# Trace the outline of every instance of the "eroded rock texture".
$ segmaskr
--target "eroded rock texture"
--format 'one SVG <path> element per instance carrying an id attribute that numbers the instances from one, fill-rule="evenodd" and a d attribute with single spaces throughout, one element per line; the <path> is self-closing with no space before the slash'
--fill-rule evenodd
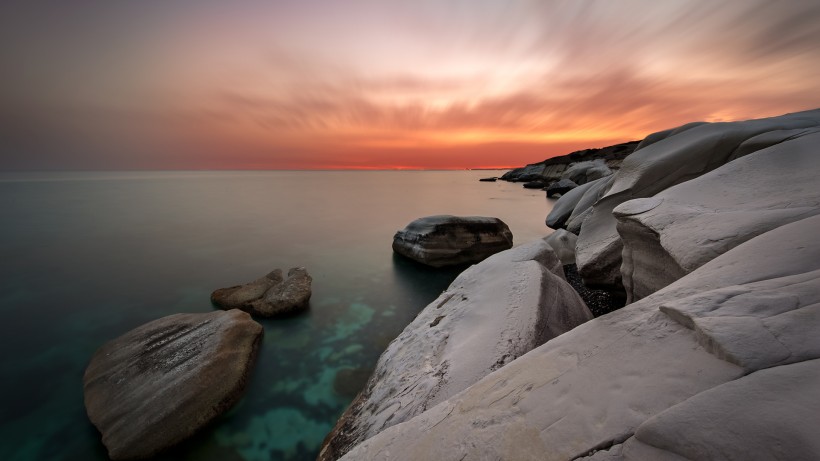
<path id="1" fill-rule="evenodd" d="M 119 460 L 148 458 L 184 440 L 232 407 L 240 398 L 253 365 L 262 334 L 262 327 L 245 312 L 232 310 L 200 314 L 176 314 L 147 323 L 103 345 L 93 356 L 85 372 L 83 381 L 85 405 L 90 420 L 102 434 L 102 441 L 112 459 Z"/>
<path id="2" fill-rule="evenodd" d="M 741 243 L 776 227 L 820 213 L 820 128 L 768 132 L 747 140 L 739 149 L 752 145 L 756 150 L 695 179 L 670 188 L 652 197 L 625 202 L 614 209 L 618 232 L 623 244 L 621 274 L 630 302 L 641 298 L 667 285 Z"/>
<path id="3" fill-rule="evenodd" d="M 261 317 L 270 317 L 293 313 L 307 308 L 309 300 L 312 294 L 312 278 L 304 267 L 296 267 L 289 270 L 287 279 L 283 278 L 281 269 L 276 269 L 265 276 L 246 284 L 215 290 L 211 296 L 212 303 L 223 309 L 239 309 Z"/>
<path id="4" fill-rule="evenodd" d="M 473 216 L 461 217 L 446 215 L 437 215 L 417 219 L 395 234 L 392 247 L 395 252 L 418 262 L 435 267 L 476 263 L 494 254 L 512 247 L 513 237 L 507 225 L 498 218 Z"/>
<path id="5" fill-rule="evenodd" d="M 495 255 L 465 271 L 396 338 L 382 355 L 373 374 L 364 390 L 347 410 L 326 440 L 319 459 L 326 460 L 336 459 L 352 447 L 387 428 L 408 420 L 456 394 L 534 348 L 590 319 L 592 315 L 577 294 L 564 280 L 561 263 L 545 240 L 540 240 Z M 416 459 L 436 459 L 436 457 L 417 457 Z"/>
<path id="6" fill-rule="evenodd" d="M 622 309 L 586 323 L 542 345 L 411 420 L 389 428 L 354 448 L 344 459 L 445 460 L 518 459 L 563 460 L 579 459 L 618 460 L 818 459 L 820 448 L 812 432 L 820 425 L 817 390 L 818 369 L 817 308 L 820 292 L 817 276 L 820 269 L 820 217 L 815 216 L 781 226 L 738 245 L 665 288 Z"/>
<path id="7" fill-rule="evenodd" d="M 621 269 L 622 244 L 616 229 L 616 219 L 612 211 L 620 204 L 633 199 L 651 197 L 668 188 L 700 176 L 744 155 L 782 140 L 780 136 L 769 136 L 765 133 L 786 130 L 798 130 L 820 127 L 820 109 L 763 119 L 726 123 L 691 124 L 648 137 L 642 146 L 624 160 L 620 170 L 615 174 L 608 190 L 592 207 L 590 213 L 584 220 L 579 236 L 576 253 L 579 270 L 586 283 L 591 286 L 622 290 Z M 801 167 L 794 165 L 795 171 Z"/>

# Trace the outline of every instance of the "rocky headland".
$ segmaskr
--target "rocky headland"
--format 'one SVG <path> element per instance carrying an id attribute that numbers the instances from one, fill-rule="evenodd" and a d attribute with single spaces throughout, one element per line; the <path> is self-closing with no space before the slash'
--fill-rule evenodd
<path id="1" fill-rule="evenodd" d="M 468 269 L 387 348 L 369 382 L 327 438 L 320 459 L 463 460 L 495 459 L 590 460 L 820 459 L 820 386 L 820 201 L 820 109 L 764 119 L 722 123 L 693 123 L 650 135 L 639 143 L 625 143 L 617 161 L 582 158 L 529 165 L 506 175 L 506 180 L 556 182 L 567 178 L 580 185 L 561 196 L 546 221 L 550 227 L 564 229 L 549 238 L 500 253 Z M 590 320 L 586 305 L 566 281 L 575 262 L 585 289 L 599 288 L 626 298 L 627 306 Z M 597 177 L 595 169 L 603 164 L 614 173 Z M 561 328 L 548 329 L 558 318 Z"/>

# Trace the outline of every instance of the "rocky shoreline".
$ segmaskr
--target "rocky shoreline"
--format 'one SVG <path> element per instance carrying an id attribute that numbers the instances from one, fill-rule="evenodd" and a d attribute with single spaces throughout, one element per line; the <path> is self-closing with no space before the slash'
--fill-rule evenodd
<path id="1" fill-rule="evenodd" d="M 325 442 L 320 459 L 436 459 L 449 460 L 482 459 L 610 460 L 811 459 L 820 457 L 820 443 L 813 433 L 820 424 L 820 334 L 820 245 L 816 238 L 820 227 L 820 109 L 765 119 L 726 123 L 694 123 L 657 133 L 612 153 L 635 149 L 617 160 L 575 159 L 583 163 L 583 183 L 560 197 L 546 223 L 569 233 L 499 253 L 461 274 L 476 283 L 455 283 L 390 345 L 366 387 Z M 537 291 L 558 292 L 574 277 L 578 290 L 600 288 L 627 298 L 625 308 L 604 300 L 602 314 L 542 343 L 527 340 L 529 351 L 519 348 L 496 366 L 467 366 L 468 380 L 451 378 L 449 364 L 471 364 L 477 349 L 469 342 L 479 335 L 486 344 L 498 344 L 539 322 L 502 327 L 514 311 L 497 310 L 493 320 L 441 316 L 443 306 L 481 303 L 490 280 L 502 280 L 511 277 L 491 293 L 493 298 Z M 530 165 L 501 180 L 557 182 L 573 166 L 565 160 Z M 500 260 L 514 263 L 534 248 L 545 249 L 532 258 L 551 262 L 542 267 L 549 280 L 518 275 L 513 268 L 497 272 Z M 568 310 L 566 298 L 540 297 L 537 310 Z M 452 331 L 475 331 L 476 335 L 443 334 L 447 360 L 431 334 L 442 326 Z M 572 247 L 583 287 L 573 274 L 566 249 Z M 615 172 L 595 178 L 602 164 Z M 469 274 L 493 273 L 489 281 Z M 452 390 L 440 394 L 441 382 Z M 410 353 L 420 347 L 431 352 Z"/>

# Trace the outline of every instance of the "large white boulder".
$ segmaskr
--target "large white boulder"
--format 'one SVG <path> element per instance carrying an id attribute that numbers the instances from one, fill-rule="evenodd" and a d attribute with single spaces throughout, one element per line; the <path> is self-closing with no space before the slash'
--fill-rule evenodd
<path id="1" fill-rule="evenodd" d="M 790 376 L 816 384 L 817 327 L 801 328 L 800 323 L 815 317 L 820 288 L 816 275 L 820 269 L 820 215 L 776 228 L 735 247 L 667 287 L 627 307 L 584 324 L 521 357 L 458 394 L 405 423 L 390 428 L 356 447 L 343 459 L 440 460 L 519 459 L 571 460 L 590 455 L 590 459 L 746 459 L 747 448 L 730 442 L 759 439 L 768 453 L 785 453 L 784 459 L 817 459 L 820 455 L 816 441 L 803 438 L 794 448 L 785 445 L 820 425 L 820 412 L 816 411 L 816 391 L 794 382 L 785 386 Z M 774 357 L 758 363 L 743 358 L 759 353 L 767 328 L 775 326 L 772 335 L 792 335 L 783 345 L 805 368 L 785 368 L 792 359 Z M 750 341 L 743 342 L 743 335 L 721 335 L 715 322 L 740 321 L 750 316 L 762 324 Z M 710 420 L 715 412 L 685 411 L 687 407 L 706 408 L 703 402 L 718 402 L 722 386 L 734 380 L 731 399 L 721 403 L 723 427 Z M 754 419 L 769 411 L 770 402 L 783 402 L 774 415 L 781 415 L 810 400 L 806 408 L 795 408 L 792 416 L 767 418 L 782 427 L 773 428 Z M 682 451 L 674 429 L 686 426 L 684 436 L 705 446 L 715 446 L 714 451 Z M 742 376 L 766 366 L 784 367 L 758 371 L 739 381 Z M 752 405 L 749 411 L 736 411 L 737 405 Z M 747 381 L 758 373 L 761 381 Z M 701 326 L 694 319 L 708 319 Z"/>
<path id="2" fill-rule="evenodd" d="M 534 348 L 592 318 L 591 314 L 579 296 L 563 278 L 562 264 L 546 241 L 540 240 L 495 255 L 465 271 L 396 338 L 382 355 L 366 387 L 341 418 L 325 442 L 319 459 L 336 459 L 357 444 L 396 424 L 406 421 L 456 394 Z"/>
<path id="3" fill-rule="evenodd" d="M 699 177 L 670 188 L 652 197 L 625 202 L 613 210 L 618 221 L 617 228 L 623 245 L 621 273 L 629 302 L 642 298 L 691 272 L 710 260 L 747 240 L 781 225 L 820 213 L 820 128 L 769 132 L 750 139 L 740 147 L 751 145 L 758 147 L 769 145 Z"/>
<path id="4" fill-rule="evenodd" d="M 613 209 L 622 203 L 633 199 L 651 197 L 668 188 L 697 177 L 737 158 L 742 153 L 749 154 L 751 144 L 746 144 L 744 148 L 739 148 L 748 140 L 768 132 L 820 127 L 820 109 L 763 119 L 725 123 L 690 124 L 670 132 L 659 140 L 646 143 L 625 159 L 606 194 L 595 203 L 580 232 L 576 252 L 579 271 L 588 285 L 616 289 L 622 289 L 620 265 L 622 246 L 617 230 Z M 760 142 L 757 147 L 767 146 L 767 142 Z M 766 141 L 765 136 L 757 141 Z M 775 136 L 768 141 L 775 142 Z"/>

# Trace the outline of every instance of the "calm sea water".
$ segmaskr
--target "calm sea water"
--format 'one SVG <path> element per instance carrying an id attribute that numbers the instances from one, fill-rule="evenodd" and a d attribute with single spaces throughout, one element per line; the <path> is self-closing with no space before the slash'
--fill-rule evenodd
<path id="1" fill-rule="evenodd" d="M 478 179 L 498 172 L 459 171 L 455 172 L 180 172 L 0 174 L 0 315 L 0 460 L 107 460 L 98 432 L 88 421 L 83 406 L 82 375 L 90 357 L 101 344 L 141 324 L 177 312 L 211 312 L 209 294 L 213 289 L 250 281 L 278 267 L 306 266 L 314 279 L 310 311 L 287 319 L 262 320 L 265 330 L 263 346 L 244 399 L 230 413 L 163 459 L 220 460 L 314 460 L 321 441 L 359 389 L 387 344 L 453 280 L 459 270 L 428 270 L 392 254 L 392 234 L 417 217 L 438 214 L 498 216 L 510 226 L 517 245 L 549 234 L 542 221 L 552 205 L 541 191 L 530 191 L 506 182 L 480 183 Z"/>

